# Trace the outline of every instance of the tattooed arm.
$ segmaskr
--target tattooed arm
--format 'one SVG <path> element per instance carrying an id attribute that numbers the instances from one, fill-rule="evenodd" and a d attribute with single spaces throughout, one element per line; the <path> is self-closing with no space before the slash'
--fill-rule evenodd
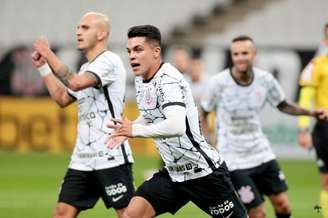
<path id="1" fill-rule="evenodd" d="M 65 86 L 74 91 L 78 91 L 86 88 L 96 86 L 100 84 L 99 78 L 90 72 L 86 72 L 78 74 L 69 69 L 66 65 L 64 65 L 61 61 L 56 55 L 50 48 L 47 40 L 45 37 L 41 37 L 35 41 L 34 46 L 35 50 L 43 56 L 52 69 L 54 74 Z"/>
<path id="2" fill-rule="evenodd" d="M 290 102 L 284 101 L 283 100 L 277 107 L 280 111 L 291 115 L 301 115 L 314 116 L 314 112 L 303 108 L 298 106 L 299 105 L 288 103 Z"/>
<path id="3" fill-rule="evenodd" d="M 288 103 L 287 101 L 282 101 L 277 107 L 280 111 L 291 115 L 300 115 L 311 116 L 321 120 L 327 120 L 328 116 L 326 111 L 322 109 L 310 110 L 308 110 L 299 106 L 295 104 Z"/>
<path id="4" fill-rule="evenodd" d="M 66 65 L 62 65 L 57 72 L 55 72 L 56 77 L 67 87 L 74 91 L 77 91 L 90 87 L 98 86 L 101 83 L 96 75 L 92 73 L 87 71 L 80 74 L 75 73 L 69 69 Z"/>

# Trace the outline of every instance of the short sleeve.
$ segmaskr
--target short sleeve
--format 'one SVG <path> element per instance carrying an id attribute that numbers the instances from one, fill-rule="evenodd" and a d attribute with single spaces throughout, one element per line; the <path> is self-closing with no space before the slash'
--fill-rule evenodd
<path id="1" fill-rule="evenodd" d="M 182 81 L 183 80 L 172 79 L 165 77 L 161 80 L 161 84 L 158 89 L 159 99 L 160 105 L 163 109 L 168 106 L 173 105 L 179 105 L 185 107 L 185 103 L 186 95 L 185 97 L 186 92 L 186 88 Z"/>
<path id="2" fill-rule="evenodd" d="M 100 80 L 101 84 L 101 86 L 105 86 L 112 83 L 113 82 L 118 79 L 118 68 L 114 63 L 115 60 L 104 54 L 104 55 L 101 56 L 97 58 L 86 67 L 85 71 L 92 73 Z"/>
<path id="3" fill-rule="evenodd" d="M 217 97 L 219 93 L 218 90 L 218 86 L 216 82 L 215 78 L 212 78 L 209 83 L 209 86 L 203 91 L 205 92 L 201 99 L 201 106 L 204 111 L 209 112 L 213 111 L 216 109 L 217 105 Z"/>
<path id="4" fill-rule="evenodd" d="M 271 105 L 276 107 L 282 102 L 286 99 L 285 95 L 281 87 L 276 79 L 270 74 L 268 74 L 266 79 L 267 91 L 267 99 L 268 101 Z"/>
<path id="5" fill-rule="evenodd" d="M 78 97 L 77 94 L 78 93 L 70 89 L 67 89 L 67 91 L 68 95 L 75 99 L 79 98 Z"/>

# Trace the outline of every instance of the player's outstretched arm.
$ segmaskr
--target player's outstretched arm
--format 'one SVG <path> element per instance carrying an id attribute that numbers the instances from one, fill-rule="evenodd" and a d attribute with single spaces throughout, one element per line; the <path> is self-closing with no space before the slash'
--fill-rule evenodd
<path id="1" fill-rule="evenodd" d="M 42 58 L 43 56 L 52 69 L 54 74 L 65 86 L 74 91 L 79 91 L 86 88 L 96 86 L 101 82 L 97 78 L 93 73 L 85 72 L 78 74 L 69 69 L 69 67 L 62 63 L 62 62 L 50 48 L 48 41 L 45 37 L 41 37 L 34 42 L 34 47 L 37 52 L 41 54 Z"/>
<path id="2" fill-rule="evenodd" d="M 291 115 L 300 115 L 311 116 L 316 118 L 320 120 L 328 120 L 328 113 L 324 109 L 320 109 L 310 110 L 306 109 L 295 104 L 289 103 L 287 101 L 283 101 L 277 106 L 280 111 Z"/>
<path id="3" fill-rule="evenodd" d="M 51 69 L 47 63 L 45 58 L 40 55 L 36 50 L 32 54 L 32 62 L 34 66 L 38 69 L 46 85 L 51 97 L 62 107 L 65 107 L 73 102 L 74 102 L 75 99 L 68 94 L 68 91 L 66 87 L 52 74 L 52 70 Z"/>
<path id="4" fill-rule="evenodd" d="M 132 127 L 132 131 L 131 133 L 132 137 L 160 138 L 161 137 L 173 137 L 180 136 L 185 133 L 186 127 L 185 118 L 186 120 L 186 110 L 184 106 L 176 105 L 171 105 L 163 109 L 164 116 L 165 114 L 165 119 L 155 124 L 145 124 L 133 123 Z"/>
<path id="5" fill-rule="evenodd" d="M 105 143 L 110 148 L 115 148 L 127 138 L 130 137 L 144 137 L 148 138 L 169 137 L 174 137 L 182 135 L 186 129 L 185 118 L 186 120 L 186 112 L 185 107 L 179 106 L 170 106 L 163 109 L 166 119 L 155 124 L 146 124 L 142 122 L 133 122 L 127 119 L 120 120 L 118 119 L 112 119 L 113 123 L 107 124 L 107 127 L 113 129 L 113 131 L 108 138 Z"/>

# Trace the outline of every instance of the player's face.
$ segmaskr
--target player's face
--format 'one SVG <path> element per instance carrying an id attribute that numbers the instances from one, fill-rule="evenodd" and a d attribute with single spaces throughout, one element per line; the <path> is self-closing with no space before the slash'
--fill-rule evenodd
<path id="1" fill-rule="evenodd" d="M 256 55 L 256 51 L 254 46 L 252 42 L 247 40 L 245 41 L 240 41 L 234 42 L 231 46 L 231 56 L 234 67 L 236 71 L 241 72 L 247 72 L 249 68 L 251 68 L 253 65 Z"/>
<path id="2" fill-rule="evenodd" d="M 94 47 L 96 44 L 98 40 L 97 39 L 97 34 L 98 30 L 97 26 L 94 21 L 94 17 L 92 16 L 86 16 L 84 17 L 83 17 L 77 27 L 76 33 L 77 37 L 77 48 L 80 50 L 84 50 L 84 51 Z"/>
<path id="3" fill-rule="evenodd" d="M 127 44 L 127 49 L 129 57 L 130 64 L 135 75 L 138 76 L 142 76 L 147 79 L 147 75 L 151 73 L 152 72 L 154 67 L 159 59 L 158 59 L 160 55 L 160 48 L 154 45 L 153 43 L 146 41 L 145 37 L 132 37 L 134 38 L 129 38 Z"/>

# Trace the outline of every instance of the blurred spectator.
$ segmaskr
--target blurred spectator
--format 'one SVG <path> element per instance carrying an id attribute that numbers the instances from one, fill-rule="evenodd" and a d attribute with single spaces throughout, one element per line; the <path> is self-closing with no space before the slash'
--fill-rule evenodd
<path id="1" fill-rule="evenodd" d="M 197 106 L 203 91 L 206 85 L 206 80 L 207 78 L 204 72 L 204 64 L 201 58 L 201 49 L 192 49 L 185 46 L 180 45 L 172 47 L 169 53 L 169 61 L 182 73 L 183 73 L 186 80 L 190 84 L 194 99 L 197 104 Z"/>
<path id="2" fill-rule="evenodd" d="M 190 64 L 189 71 L 187 71 L 187 80 L 190 84 L 190 85 L 194 99 L 198 107 L 201 98 L 203 94 L 208 81 L 208 77 L 206 73 L 204 71 L 204 64 L 202 59 L 201 58 L 201 53 L 200 49 L 193 49 L 192 56 L 190 60 Z"/>
<path id="3" fill-rule="evenodd" d="M 3 57 L 0 62 L 0 95 L 17 95 L 32 96 L 45 95 L 46 91 L 44 86 L 42 82 L 42 78 L 40 76 L 35 70 L 30 60 L 30 49 L 25 46 L 17 46 L 6 53 Z"/>
<path id="4" fill-rule="evenodd" d="M 11 50 L 4 54 L 4 55 L 0 61 L 0 95 L 10 95 L 12 94 L 11 89 L 11 84 L 10 75 L 14 68 L 14 64 L 12 58 L 12 54 L 15 49 L 13 50 Z"/>
<path id="5" fill-rule="evenodd" d="M 37 96 L 45 94 L 45 88 L 43 84 L 41 76 L 36 71 L 32 64 L 30 60 L 31 52 L 27 47 L 21 46 L 13 51 L 11 56 L 14 67 L 10 73 L 12 94 L 16 95 L 31 96 Z"/>
<path id="6" fill-rule="evenodd" d="M 191 62 L 190 58 L 190 49 L 186 46 L 178 45 L 180 46 L 173 46 L 170 53 L 170 61 L 179 71 L 185 75 L 190 71 Z"/>
<path id="7" fill-rule="evenodd" d="M 324 27 L 324 38 L 319 45 L 316 52 L 315 57 L 318 57 L 319 56 L 328 54 L 328 23 L 326 23 Z"/>

